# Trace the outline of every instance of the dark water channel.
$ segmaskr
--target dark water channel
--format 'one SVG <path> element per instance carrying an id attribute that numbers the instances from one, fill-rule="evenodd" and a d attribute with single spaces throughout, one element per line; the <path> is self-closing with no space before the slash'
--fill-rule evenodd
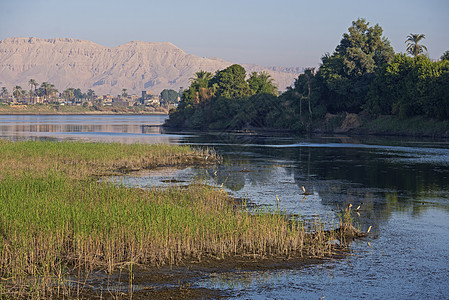
<path id="1" fill-rule="evenodd" d="M 344 299 L 356 298 L 377 299 L 447 299 L 449 292 L 449 141 L 417 139 L 328 136 L 312 138 L 288 136 L 266 136 L 242 134 L 162 134 L 157 126 L 165 118 L 158 116 L 0 116 L 0 137 L 10 139 L 77 139 L 101 141 L 186 144 L 212 147 L 224 157 L 223 164 L 207 169 L 162 170 L 113 179 L 122 183 L 144 187 L 186 184 L 196 180 L 223 187 L 236 197 L 244 198 L 256 205 L 276 206 L 278 196 L 280 209 L 300 215 L 305 219 L 318 217 L 330 225 L 338 220 L 336 211 L 350 204 L 360 207 L 356 220 L 362 230 L 372 227 L 370 237 L 353 242 L 351 255 L 344 259 L 285 270 L 255 271 L 241 271 L 207 274 L 194 286 L 223 290 L 238 299 Z M 303 186 L 308 195 L 302 195 Z"/>

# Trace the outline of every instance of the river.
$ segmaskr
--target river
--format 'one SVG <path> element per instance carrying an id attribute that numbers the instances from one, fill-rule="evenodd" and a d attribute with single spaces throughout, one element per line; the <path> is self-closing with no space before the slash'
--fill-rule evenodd
<path id="1" fill-rule="evenodd" d="M 212 134 L 185 133 L 181 134 L 161 133 L 160 125 L 166 116 L 20 116 L 2 115 L 0 119 L 0 138 L 14 140 L 31 139 L 76 140 L 130 143 L 168 143 L 212 147 L 225 158 L 222 165 L 206 169 L 191 168 L 135 175 L 118 179 L 126 184 L 143 186 L 174 184 L 186 184 L 196 179 L 226 188 L 233 196 L 245 198 L 254 205 L 276 206 L 279 197 L 279 207 L 287 213 L 299 214 L 303 219 L 318 218 L 330 224 L 338 220 L 337 211 L 352 204 L 354 209 L 360 206 L 355 219 L 362 230 L 372 229 L 370 237 L 352 242 L 350 255 L 345 258 L 286 270 L 250 271 L 237 270 L 232 272 L 207 274 L 193 286 L 218 289 L 229 293 L 235 299 L 341 299 L 359 298 L 374 299 L 447 299 L 449 292 L 449 140 L 334 136 L 309 138 L 298 136 L 284 136 L 216 133 Z M 303 186 L 308 195 L 302 195 Z"/>

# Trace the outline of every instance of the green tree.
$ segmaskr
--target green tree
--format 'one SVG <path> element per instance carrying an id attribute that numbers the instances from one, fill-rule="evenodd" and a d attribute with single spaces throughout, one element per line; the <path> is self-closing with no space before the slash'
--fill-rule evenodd
<path id="1" fill-rule="evenodd" d="M 238 123 L 239 123 L 245 126 L 249 126 L 259 128 L 272 128 L 276 127 L 271 117 L 272 113 L 281 110 L 280 105 L 278 97 L 270 93 L 260 93 L 254 95 L 249 98 L 238 112 L 236 116 Z"/>
<path id="2" fill-rule="evenodd" d="M 161 104 L 170 104 L 177 103 L 178 101 L 179 94 L 175 90 L 169 89 L 165 89 L 160 93 Z"/>
<path id="3" fill-rule="evenodd" d="M 74 98 L 75 94 L 75 89 L 73 88 L 70 88 L 66 89 L 63 93 L 63 95 L 66 100 L 67 104 L 71 102 Z"/>
<path id="4" fill-rule="evenodd" d="M 212 78 L 210 73 L 203 71 L 195 73 L 195 77 L 191 79 L 191 84 L 189 88 L 183 91 L 179 105 L 175 110 L 171 110 L 166 125 L 173 127 L 183 127 L 199 129 L 232 129 L 241 128 L 246 125 L 255 126 L 264 126 L 269 123 L 267 116 L 267 110 L 279 105 L 276 94 L 277 89 L 270 77 L 267 73 L 253 73 L 247 83 L 246 78 L 246 71 L 241 65 L 233 65 L 225 69 L 219 70 Z M 248 82 L 252 84 L 253 90 L 250 89 Z M 251 93 L 259 92 L 251 97 Z M 269 103 L 269 108 L 263 106 Z M 259 95 L 264 95 L 266 96 L 255 97 Z"/>
<path id="5" fill-rule="evenodd" d="M 1 93 L 1 97 L 4 99 L 8 97 L 8 93 L 9 94 L 7 89 L 6 87 L 2 87 Z"/>
<path id="6" fill-rule="evenodd" d="M 349 33 L 345 33 L 340 43 L 336 48 L 336 53 L 342 56 L 343 69 L 346 75 L 358 76 L 374 72 L 380 66 L 388 62 L 393 58 L 394 52 L 388 40 L 382 37 L 383 29 L 377 24 L 374 26 L 369 27 L 369 23 L 364 19 L 358 19 L 352 23 L 352 26 L 348 28 Z"/>
<path id="7" fill-rule="evenodd" d="M 41 96 L 42 96 L 47 100 L 51 86 L 51 84 L 47 82 L 43 82 L 40 86 L 37 92 L 38 95 Z"/>
<path id="8" fill-rule="evenodd" d="M 399 114 L 400 111 L 402 115 L 411 113 L 412 102 L 415 97 L 415 88 L 413 87 L 416 83 L 413 79 L 412 73 L 414 68 L 414 64 L 413 59 L 403 54 L 397 54 L 392 62 L 387 65 L 377 73 L 368 93 L 365 108 L 374 116 L 380 115 Z"/>
<path id="9" fill-rule="evenodd" d="M 404 54 L 397 54 L 392 62 L 387 65 L 377 74 L 368 94 L 366 108 L 372 115 L 387 114 L 392 114 L 400 116 L 402 118 L 424 115 L 431 118 L 437 118 L 442 120 L 449 119 L 449 61 L 445 61 L 433 62 L 425 56 L 409 57 Z"/>
<path id="10" fill-rule="evenodd" d="M 30 79 L 28 83 L 30 86 L 30 96 L 33 97 L 36 93 L 36 89 L 39 84 L 34 79 Z M 31 92 L 32 91 L 34 92 Z"/>
<path id="11" fill-rule="evenodd" d="M 321 98 L 320 102 L 324 104 L 329 112 L 339 112 L 343 111 L 354 112 L 359 112 L 366 99 L 367 94 L 375 73 L 380 67 L 389 62 L 394 58 L 394 52 L 388 40 L 382 36 L 383 30 L 379 25 L 372 26 L 364 19 L 359 19 L 351 23 L 353 25 L 348 29 L 349 33 L 345 33 L 340 43 L 332 55 L 327 54 L 322 57 L 322 63 L 317 75 L 319 80 L 322 84 Z"/>
<path id="12" fill-rule="evenodd" d="M 121 96 L 124 98 L 128 97 L 127 90 L 125 87 L 123 90 L 122 88 L 122 92 Z"/>
<path id="13" fill-rule="evenodd" d="M 90 100 L 92 103 L 95 96 L 95 94 L 94 90 L 90 89 L 87 91 L 87 96 Z"/>
<path id="14" fill-rule="evenodd" d="M 16 99 L 17 101 L 22 94 L 22 87 L 17 85 L 17 86 L 14 87 L 13 91 L 13 95 Z"/>
<path id="15" fill-rule="evenodd" d="M 80 100 L 86 98 L 87 95 L 83 93 L 82 92 L 80 88 L 77 88 L 73 90 L 74 94 L 74 99 L 76 99 Z"/>
<path id="16" fill-rule="evenodd" d="M 253 72 L 251 73 L 250 77 L 247 82 L 252 95 L 266 93 L 274 95 L 278 95 L 278 88 L 270 74 L 264 71 L 260 72 L 261 73 Z"/>
<path id="17" fill-rule="evenodd" d="M 22 101 L 24 101 L 26 97 L 27 93 L 27 91 L 23 89 L 21 91 Z"/>
<path id="18" fill-rule="evenodd" d="M 425 35 L 423 34 L 410 34 L 407 38 L 405 42 L 407 44 L 407 48 L 406 49 L 407 53 L 416 57 L 420 54 L 423 53 L 424 50 L 427 51 L 427 47 L 423 45 L 418 44 L 421 40 L 425 39 Z"/>
<path id="19" fill-rule="evenodd" d="M 235 64 L 223 70 L 217 71 L 217 72 L 210 82 L 212 83 L 212 87 L 215 83 L 216 92 L 216 96 L 231 99 L 242 99 L 250 95 L 250 90 L 247 82 L 246 81 L 246 70 L 240 65 Z"/>
<path id="20" fill-rule="evenodd" d="M 294 84 L 296 93 L 299 97 L 299 117 L 301 122 L 303 122 L 302 111 L 303 111 L 302 106 L 303 100 L 307 100 L 308 107 L 309 123 L 311 123 L 312 115 L 312 107 L 311 103 L 312 95 L 312 87 L 315 83 L 316 80 L 315 75 L 315 68 L 307 68 L 304 73 L 300 75 Z"/>
<path id="21" fill-rule="evenodd" d="M 435 117 L 441 120 L 449 120 L 449 60 L 444 60 L 435 63 L 433 63 L 437 65 L 437 71 L 436 76 L 432 77 L 429 83 L 429 93 L 424 104 L 424 108 L 427 115 L 431 117 Z"/>
<path id="22" fill-rule="evenodd" d="M 51 99 L 53 95 L 55 95 L 58 91 L 53 84 L 47 82 L 43 82 L 37 91 L 37 93 L 39 96 L 43 96 L 46 101 L 51 102 L 50 99 Z"/>
<path id="23" fill-rule="evenodd" d="M 201 71 L 195 73 L 195 76 L 197 77 L 190 78 L 191 84 L 191 86 L 196 87 L 194 88 L 198 90 L 201 88 L 207 88 L 209 84 L 209 82 L 213 77 L 212 73 L 201 70 Z"/>
<path id="24" fill-rule="evenodd" d="M 212 78 L 212 73 L 201 70 L 201 71 L 194 73 L 195 77 L 190 78 L 191 84 L 187 90 L 182 93 L 182 97 L 186 103 L 192 103 L 196 105 L 209 99 L 211 97 L 203 97 L 207 94 L 211 94 L 209 88 L 210 82 Z"/>

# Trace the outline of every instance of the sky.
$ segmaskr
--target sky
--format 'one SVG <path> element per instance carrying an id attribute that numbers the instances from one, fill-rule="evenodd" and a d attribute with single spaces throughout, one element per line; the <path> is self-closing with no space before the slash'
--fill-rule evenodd
<path id="1" fill-rule="evenodd" d="M 0 40 L 10 37 L 69 38 L 88 40 L 107 47 L 114 47 L 131 41 L 170 42 L 190 54 L 205 57 L 218 57 L 235 63 L 268 66 L 301 67 L 319 67 L 321 57 L 326 53 L 332 53 L 355 19 L 364 18 L 372 25 L 379 24 L 396 52 L 405 52 L 407 36 L 412 33 L 425 34 L 426 39 L 421 43 L 427 47 L 430 58 L 437 59 L 449 48 L 449 0 L 443 0 L 307 0 L 158 0 L 0 0 Z"/>

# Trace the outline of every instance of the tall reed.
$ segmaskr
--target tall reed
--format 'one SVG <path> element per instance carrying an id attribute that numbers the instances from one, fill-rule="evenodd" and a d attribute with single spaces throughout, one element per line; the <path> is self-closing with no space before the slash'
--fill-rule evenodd
<path id="1" fill-rule="evenodd" d="M 119 267 L 129 263 L 157 266 L 233 256 L 267 257 L 272 256 L 308 256 L 321 257 L 331 254 L 334 235 L 325 234 L 322 225 L 317 223 L 313 234 L 307 233 L 302 222 L 298 220 L 291 221 L 282 213 L 261 209 L 255 212 L 236 207 L 235 203 L 224 191 L 198 184 L 192 184 L 187 188 L 151 189 L 145 190 L 120 186 L 98 180 L 92 175 L 112 173 L 125 169 L 146 168 L 163 165 L 181 165 L 191 163 L 206 163 L 220 159 L 210 151 L 201 151 L 185 147 L 137 145 L 41 142 L 25 142 L 13 143 L 0 141 L 0 271 L 0 290 L 6 290 L 11 295 L 31 295 L 35 297 L 45 297 L 54 292 L 55 284 L 45 278 L 58 278 L 75 270 L 88 271 L 103 269 L 111 273 Z"/>

